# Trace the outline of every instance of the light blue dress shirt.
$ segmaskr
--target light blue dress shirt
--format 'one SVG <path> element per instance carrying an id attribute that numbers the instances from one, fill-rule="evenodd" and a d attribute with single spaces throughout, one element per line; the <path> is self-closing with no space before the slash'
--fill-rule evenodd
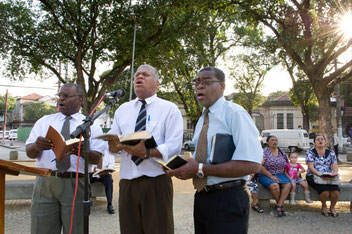
<path id="1" fill-rule="evenodd" d="M 262 162 L 263 152 L 259 139 L 259 133 L 253 121 L 248 113 L 240 106 L 230 101 L 226 101 L 224 97 L 220 97 L 209 109 L 209 126 L 207 134 L 207 161 L 208 165 L 210 162 L 209 158 L 212 147 L 212 137 L 218 133 L 223 134 L 228 134 L 233 136 L 233 139 L 236 149 L 231 160 L 239 160 L 260 163 Z M 211 185 L 233 180 L 242 179 L 247 180 L 247 176 L 236 178 L 227 178 L 223 177 L 207 176 L 207 185 Z M 197 149 L 198 140 L 203 124 L 203 114 L 202 115 L 197 123 L 193 139 L 195 143 L 195 148 Z M 193 155 L 195 158 L 196 150 Z M 205 108 L 203 108 L 203 112 L 204 113 Z"/>

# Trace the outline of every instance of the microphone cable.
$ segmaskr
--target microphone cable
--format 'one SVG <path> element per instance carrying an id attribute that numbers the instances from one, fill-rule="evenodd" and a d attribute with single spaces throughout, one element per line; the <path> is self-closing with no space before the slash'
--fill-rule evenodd
<path id="1" fill-rule="evenodd" d="M 71 210 L 71 214 L 70 227 L 69 234 L 73 233 L 72 232 L 73 222 L 74 209 L 76 198 L 78 188 L 78 184 L 79 166 L 79 158 L 80 158 L 82 134 L 80 134 L 80 139 L 78 147 L 77 164 L 76 173 L 75 184 L 75 188 L 73 200 Z M 101 103 L 104 98 L 104 96 L 103 95 L 97 104 L 91 112 L 89 116 L 92 116 L 96 109 Z"/>

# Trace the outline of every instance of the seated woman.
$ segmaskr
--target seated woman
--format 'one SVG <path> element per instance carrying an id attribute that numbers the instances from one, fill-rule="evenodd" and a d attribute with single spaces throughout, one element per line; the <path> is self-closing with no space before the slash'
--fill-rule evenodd
<path id="1" fill-rule="evenodd" d="M 306 179 L 309 185 L 315 189 L 319 194 L 322 205 L 321 211 L 324 216 L 332 215 L 333 217 L 337 217 L 338 215 L 335 209 L 336 204 L 340 193 L 339 185 L 322 184 L 318 184 L 314 182 L 313 174 L 320 176 L 323 172 L 327 172 L 334 176 L 338 174 L 338 169 L 337 160 L 334 151 L 326 148 L 325 149 L 326 141 L 323 135 L 319 134 L 314 137 L 314 145 L 316 146 L 306 152 L 306 162 L 308 166 L 307 174 Z M 330 212 L 328 213 L 326 202 L 329 198 L 331 202 L 330 207 Z"/>
<path id="2" fill-rule="evenodd" d="M 259 181 L 265 188 L 269 189 L 272 195 L 276 202 L 275 208 L 273 210 L 275 215 L 279 217 L 286 216 L 285 212 L 283 208 L 283 204 L 289 193 L 291 188 L 291 184 L 290 181 L 283 171 L 288 161 L 286 154 L 278 148 L 278 141 L 277 137 L 273 136 L 268 136 L 267 141 L 268 147 L 264 148 L 263 160 L 259 177 Z"/>

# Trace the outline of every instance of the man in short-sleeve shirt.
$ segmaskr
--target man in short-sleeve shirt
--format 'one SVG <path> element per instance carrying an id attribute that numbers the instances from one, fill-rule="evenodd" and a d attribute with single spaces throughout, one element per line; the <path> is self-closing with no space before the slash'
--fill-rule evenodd
<path id="1" fill-rule="evenodd" d="M 197 189 L 195 194 L 194 209 L 195 234 L 208 233 L 247 233 L 248 229 L 249 201 L 248 193 L 245 190 L 245 182 L 250 174 L 259 172 L 262 159 L 262 149 L 258 139 L 259 133 L 248 113 L 240 106 L 236 104 L 225 100 L 223 95 L 225 88 L 225 75 L 221 70 L 213 67 L 207 67 L 200 70 L 194 82 L 196 95 L 199 103 L 204 106 L 202 115 L 197 123 L 193 140 L 196 144 L 196 149 L 194 156 L 197 160 L 197 151 L 203 151 L 197 144 L 200 144 L 203 127 L 209 125 L 206 134 L 207 142 L 206 163 L 199 163 L 194 159 L 189 159 L 187 164 L 177 169 L 167 171 L 168 175 L 175 176 L 180 179 L 194 179 L 194 184 Z M 231 160 L 223 163 L 215 164 L 210 164 L 210 154 L 212 147 L 212 138 L 216 133 L 232 135 L 233 142 L 236 147 Z M 197 186 L 195 180 L 206 178 L 206 185 L 202 189 Z M 208 117 L 206 122 L 206 112 Z"/>

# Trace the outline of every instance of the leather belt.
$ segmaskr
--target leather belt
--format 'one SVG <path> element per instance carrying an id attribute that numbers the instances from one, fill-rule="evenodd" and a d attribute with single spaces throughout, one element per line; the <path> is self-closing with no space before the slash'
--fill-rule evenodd
<path id="1" fill-rule="evenodd" d="M 51 176 L 63 178 L 75 178 L 76 176 L 76 172 L 64 172 L 62 173 L 58 171 L 52 171 L 51 174 Z M 78 173 L 78 177 L 84 177 L 84 174 L 80 173 Z"/>
<path id="2" fill-rule="evenodd" d="M 229 181 L 213 185 L 209 186 L 205 186 L 205 187 L 202 191 L 208 192 L 216 190 L 222 190 L 233 187 L 238 187 L 242 186 L 242 188 L 245 184 L 245 180 L 236 180 L 232 181 Z"/>

